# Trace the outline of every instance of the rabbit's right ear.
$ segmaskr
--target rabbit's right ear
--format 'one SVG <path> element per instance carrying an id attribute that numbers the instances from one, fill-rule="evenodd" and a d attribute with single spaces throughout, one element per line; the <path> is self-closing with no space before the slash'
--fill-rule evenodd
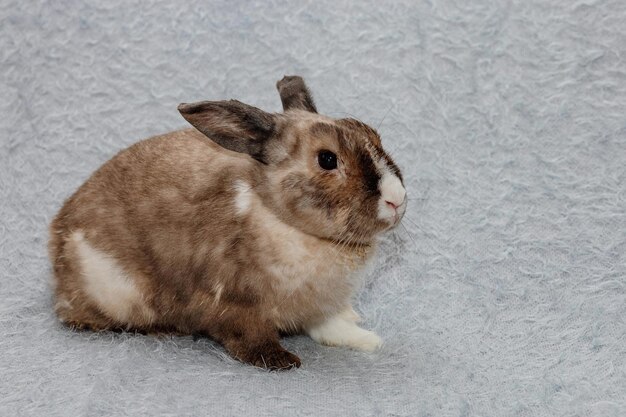
<path id="1" fill-rule="evenodd" d="M 284 111 L 292 109 L 299 109 L 311 112 L 318 113 L 311 94 L 304 81 L 301 76 L 284 76 L 281 80 L 277 82 L 276 86 L 279 92 Z"/>
<path id="2" fill-rule="evenodd" d="M 184 102 L 178 106 L 178 110 L 188 122 L 214 142 L 227 149 L 234 151 L 248 154 L 260 162 L 267 163 L 265 148 L 275 129 L 275 120 L 273 115 L 257 108 L 235 100 L 228 101 L 206 101 L 188 104 Z"/>

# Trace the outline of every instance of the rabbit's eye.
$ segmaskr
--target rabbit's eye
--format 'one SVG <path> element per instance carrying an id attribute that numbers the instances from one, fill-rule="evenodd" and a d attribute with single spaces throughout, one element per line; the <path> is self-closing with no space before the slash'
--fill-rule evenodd
<path id="1" fill-rule="evenodd" d="M 332 170 L 337 168 L 337 155 L 332 152 L 327 150 L 319 151 L 318 158 L 318 162 L 321 168 L 325 170 Z"/>

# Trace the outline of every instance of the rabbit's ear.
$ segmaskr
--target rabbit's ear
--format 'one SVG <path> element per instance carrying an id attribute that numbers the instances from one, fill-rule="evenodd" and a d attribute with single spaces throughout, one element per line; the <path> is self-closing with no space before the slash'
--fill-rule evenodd
<path id="1" fill-rule="evenodd" d="M 310 112 L 317 113 L 317 110 L 311 94 L 304 81 L 301 76 L 284 76 L 281 80 L 277 82 L 276 86 L 279 92 L 284 111 L 295 109 L 305 110 Z"/>
<path id="2" fill-rule="evenodd" d="M 266 163 L 264 156 L 264 150 L 266 143 L 273 135 L 275 128 L 275 120 L 273 115 L 257 108 L 240 102 L 236 100 L 228 101 L 206 101 L 188 104 L 184 102 L 178 106 L 178 110 L 187 121 L 213 141 L 223 147 L 230 150 L 248 154 L 261 162 Z"/>

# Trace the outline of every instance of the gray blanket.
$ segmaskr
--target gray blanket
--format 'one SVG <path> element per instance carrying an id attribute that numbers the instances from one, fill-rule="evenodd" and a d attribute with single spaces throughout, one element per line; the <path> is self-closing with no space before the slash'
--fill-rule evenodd
<path id="1" fill-rule="evenodd" d="M 213 415 L 264 416 L 625 416 L 626 407 L 626 4 L 623 0 L 499 1 L 247 1 L 0 1 L 0 416 Z M 386 237 L 355 301 L 367 327 L 381 334 L 386 345 L 374 355 L 321 346 L 304 336 L 285 339 L 283 344 L 302 358 L 302 369 L 271 374 L 233 361 L 212 340 L 71 331 L 59 324 L 52 311 L 49 264 L 46 253 L 47 225 L 64 200 L 103 162 L 136 140 L 186 126 L 176 110 L 178 102 L 235 98 L 271 111 L 281 110 L 274 83 L 285 74 L 300 74 L 310 83 L 320 111 L 335 117 L 355 116 L 377 128 L 404 172 L 410 200 L 405 225 Z"/>

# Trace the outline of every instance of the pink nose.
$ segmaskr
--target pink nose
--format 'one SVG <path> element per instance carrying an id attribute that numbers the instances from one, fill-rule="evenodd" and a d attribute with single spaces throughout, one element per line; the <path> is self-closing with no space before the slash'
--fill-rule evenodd
<path id="1" fill-rule="evenodd" d="M 396 210 L 398 206 L 399 205 L 397 205 L 393 202 L 386 200 L 386 204 L 392 208 L 392 209 Z"/>

